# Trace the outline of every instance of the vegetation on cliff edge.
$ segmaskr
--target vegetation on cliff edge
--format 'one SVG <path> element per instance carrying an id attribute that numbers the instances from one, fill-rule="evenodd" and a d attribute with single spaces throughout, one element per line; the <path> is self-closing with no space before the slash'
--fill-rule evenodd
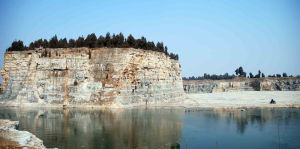
<path id="1" fill-rule="evenodd" d="M 83 36 L 79 37 L 75 40 L 76 39 L 71 39 L 67 40 L 66 38 L 60 39 L 58 39 L 56 35 L 49 40 L 45 39 L 39 39 L 35 41 L 30 43 L 29 47 L 25 46 L 21 40 L 15 41 L 14 40 L 12 44 L 11 45 L 7 50 L 8 51 L 18 51 L 33 50 L 36 48 L 75 48 L 79 47 L 100 48 L 104 47 L 111 48 L 134 48 L 139 49 L 150 50 L 164 53 L 172 59 L 178 60 L 179 59 L 178 55 L 173 53 L 169 53 L 168 50 L 167 46 L 164 46 L 163 42 L 157 42 L 156 44 L 152 41 L 147 41 L 146 37 L 142 37 L 139 39 L 134 38 L 131 34 L 130 34 L 126 39 L 122 33 L 110 35 L 109 31 L 105 36 L 100 35 L 97 39 L 97 37 L 95 33 L 89 34 L 85 39 Z"/>
<path id="2" fill-rule="evenodd" d="M 193 77 L 195 76 L 189 77 L 183 77 L 183 80 L 227 80 L 232 79 L 236 77 L 242 77 L 246 78 L 247 76 L 247 74 L 242 67 L 240 67 L 235 70 L 235 74 L 230 75 L 227 73 L 219 75 L 214 74 L 212 75 L 206 73 L 205 72 L 203 76 Z M 248 76 L 248 78 L 264 78 L 266 77 L 264 73 L 262 73 L 259 69 L 258 72 L 256 75 L 254 75 L 250 72 Z M 288 76 L 287 73 L 284 72 L 281 76 L 281 74 L 278 74 L 268 75 L 268 77 L 278 77 L 276 78 L 285 77 L 293 77 L 292 75 Z M 257 83 L 254 83 L 253 86 L 257 86 Z"/>

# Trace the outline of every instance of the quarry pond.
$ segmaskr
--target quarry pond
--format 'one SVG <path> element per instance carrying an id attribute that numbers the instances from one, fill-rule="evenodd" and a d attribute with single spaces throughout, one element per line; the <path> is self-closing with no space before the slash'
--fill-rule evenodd
<path id="1" fill-rule="evenodd" d="M 261 109 L 260 108 L 243 110 L 239 109 L 218 109 L 200 109 L 188 112 L 182 109 L 141 108 L 137 109 L 93 110 L 71 108 L 67 109 L 35 108 L 0 108 L 0 119 L 8 119 L 20 122 L 19 129 L 29 131 L 41 139 L 47 148 L 116 148 L 214 148 L 296 148 L 300 148 L 300 108 L 277 108 L 273 109 L 269 108 Z"/>

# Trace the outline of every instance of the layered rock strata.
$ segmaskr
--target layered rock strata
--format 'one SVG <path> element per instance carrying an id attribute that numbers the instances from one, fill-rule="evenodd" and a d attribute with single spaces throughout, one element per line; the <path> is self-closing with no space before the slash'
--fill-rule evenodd
<path id="1" fill-rule="evenodd" d="M 159 52 L 138 49 L 126 48 L 100 48 L 96 49 L 82 48 L 74 48 L 70 49 L 43 49 L 19 52 L 17 51 L 5 53 L 4 65 L 1 72 L 3 79 L 3 93 L 0 97 L 0 99 L 6 103 L 17 103 L 21 104 L 26 103 L 53 104 L 81 105 L 83 104 L 108 106 L 117 105 L 136 105 L 148 103 L 151 104 L 181 100 L 184 94 L 181 76 L 181 69 L 178 61 L 171 59 L 163 53 Z"/>
<path id="2" fill-rule="evenodd" d="M 262 78 L 258 79 L 240 78 L 229 80 L 218 80 L 214 81 L 210 80 L 189 80 L 191 81 L 185 80 L 183 81 L 184 91 L 187 93 L 207 93 L 222 92 L 243 91 L 300 91 L 300 78 L 298 77 L 291 77 L 287 78 Z"/>

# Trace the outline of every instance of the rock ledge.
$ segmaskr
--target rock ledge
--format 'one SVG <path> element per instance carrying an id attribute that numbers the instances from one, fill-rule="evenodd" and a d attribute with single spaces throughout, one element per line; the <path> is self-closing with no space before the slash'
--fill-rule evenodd
<path id="1" fill-rule="evenodd" d="M 43 141 L 38 138 L 34 135 L 29 132 L 25 131 L 21 131 L 17 130 L 18 126 L 19 126 L 19 122 L 17 121 L 4 120 L 0 120 L 0 148 L 27 148 L 42 149 L 47 148 L 43 145 Z"/>

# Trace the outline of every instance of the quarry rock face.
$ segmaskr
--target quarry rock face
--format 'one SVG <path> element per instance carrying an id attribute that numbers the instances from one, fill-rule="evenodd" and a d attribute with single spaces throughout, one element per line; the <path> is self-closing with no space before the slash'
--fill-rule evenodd
<path id="1" fill-rule="evenodd" d="M 181 76 L 181 70 L 179 62 L 170 58 L 163 53 L 153 51 L 129 48 L 99 48 L 95 49 L 83 48 L 73 48 L 69 49 L 43 49 L 20 52 L 16 51 L 5 53 L 5 59 L 1 74 L 3 78 L 3 92 L 0 96 L 0 99 L 5 102 L 20 103 L 59 104 L 80 105 L 84 104 L 109 106 L 110 105 L 136 105 L 148 103 L 155 103 L 168 102 L 182 99 L 184 94 Z"/>
<path id="2" fill-rule="evenodd" d="M 183 81 L 184 91 L 187 93 L 208 93 L 223 92 L 244 91 L 300 91 L 300 78 L 294 77 L 290 77 L 292 78 L 271 78 L 249 79 L 247 78 L 243 79 L 221 80 L 214 80 L 216 81 L 208 80 L 185 80 Z"/>

